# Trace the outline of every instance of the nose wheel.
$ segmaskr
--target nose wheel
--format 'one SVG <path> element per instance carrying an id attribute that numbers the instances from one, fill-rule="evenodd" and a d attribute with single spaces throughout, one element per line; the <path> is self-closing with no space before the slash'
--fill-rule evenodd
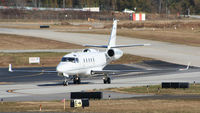
<path id="1" fill-rule="evenodd" d="M 64 81 L 63 84 L 64 86 L 68 86 L 68 81 Z"/>
<path id="2" fill-rule="evenodd" d="M 65 76 L 65 80 L 63 82 L 63 86 L 68 86 L 68 81 L 66 77 Z"/>

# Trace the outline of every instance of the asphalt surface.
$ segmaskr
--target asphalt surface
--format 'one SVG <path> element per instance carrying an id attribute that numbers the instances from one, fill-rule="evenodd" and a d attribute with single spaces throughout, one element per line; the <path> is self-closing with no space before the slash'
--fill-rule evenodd
<path id="1" fill-rule="evenodd" d="M 165 42 L 154 41 L 150 40 L 146 40 L 135 38 L 130 38 L 122 36 L 117 36 L 117 44 L 121 45 L 132 44 L 139 44 L 148 43 L 152 44 L 151 46 L 141 47 L 127 48 L 123 48 L 123 51 L 130 54 L 148 57 L 160 60 L 177 64 L 187 65 L 190 61 L 192 66 L 196 66 L 200 67 L 200 58 L 199 60 L 200 52 L 200 47 L 196 47 L 178 44 L 174 44 Z M 109 39 L 109 35 L 88 34 L 75 33 L 65 32 L 58 32 L 55 30 L 50 29 L 48 30 L 42 30 L 22 29 L 18 29 L 0 28 L 0 33 L 13 34 L 21 35 L 38 37 L 55 40 L 64 42 L 68 42 L 83 45 L 87 44 L 94 45 L 103 45 L 107 44 Z"/>
<path id="2" fill-rule="evenodd" d="M 82 83 L 79 85 L 74 85 L 71 80 L 69 86 L 63 86 L 62 83 L 63 79 L 55 74 L 49 73 L 29 73 L 19 72 L 9 73 L 7 68 L 0 68 L 0 98 L 2 98 L 6 101 L 39 101 L 62 100 L 63 98 L 70 99 L 70 92 L 85 91 L 96 89 L 102 89 L 116 87 L 124 87 L 137 86 L 150 85 L 159 84 L 163 81 L 175 81 L 177 82 L 182 81 L 191 83 L 195 80 L 198 84 L 200 81 L 200 75 L 199 68 L 192 67 L 187 71 L 166 71 L 146 73 L 124 73 L 116 75 L 112 75 L 112 84 L 103 84 L 102 76 L 98 76 L 86 78 L 82 78 Z M 173 64 L 165 62 L 157 61 L 149 61 L 138 64 L 120 65 L 109 65 L 104 69 L 142 69 L 140 70 L 147 69 L 177 69 L 184 68 L 187 66 Z M 111 99 L 128 98 L 149 98 L 147 97 L 157 98 L 153 95 L 140 95 L 126 94 L 107 91 L 103 91 L 103 99 L 108 99 L 109 95 L 111 96 Z M 41 70 L 43 69 L 48 70 L 55 70 L 55 67 L 42 68 L 38 67 L 39 68 L 19 68 L 25 70 Z"/>
<path id="3" fill-rule="evenodd" d="M 55 74 L 33 73 L 9 73 L 6 68 L 0 68 L 0 98 L 2 98 L 6 101 L 31 101 L 54 100 L 60 100 L 64 98 L 69 99 L 70 92 L 87 91 L 97 89 L 103 89 L 107 88 L 122 87 L 139 86 L 160 84 L 162 82 L 185 82 L 194 83 L 192 82 L 200 83 L 200 73 L 199 68 L 192 67 L 187 71 L 168 71 L 145 73 L 142 72 L 138 73 L 122 73 L 118 75 L 112 75 L 112 84 L 103 84 L 102 77 L 98 77 L 82 78 L 82 84 L 78 85 L 75 85 L 70 82 L 70 85 L 66 87 L 62 85 L 62 79 Z M 130 44 L 151 43 L 153 46 L 143 47 L 127 48 L 123 49 L 125 53 L 149 57 L 173 63 L 169 63 L 158 61 L 153 61 L 145 62 L 141 64 L 129 65 L 111 65 L 106 68 L 108 69 L 167 69 L 174 69 L 185 68 L 189 61 L 193 64 L 190 65 L 200 67 L 200 58 L 199 60 L 200 52 L 200 47 L 193 47 L 184 45 L 167 43 L 163 42 L 146 40 L 117 36 L 117 44 Z M 87 34 L 58 32 L 53 30 L 48 30 L 14 29 L 0 28 L 0 33 L 15 34 L 28 36 L 32 36 L 67 42 L 83 45 L 86 44 L 103 45 L 107 44 L 109 36 L 107 35 Z M 134 95 L 117 93 L 106 91 L 103 94 L 104 99 L 107 99 L 109 94 L 112 98 L 142 98 L 147 97 L 151 98 L 153 95 Z M 28 70 L 43 69 L 41 68 L 23 68 Z M 43 68 L 46 70 L 55 70 L 55 67 L 51 67 L 49 68 Z M 183 64 L 181 65 L 175 65 L 177 64 Z"/>

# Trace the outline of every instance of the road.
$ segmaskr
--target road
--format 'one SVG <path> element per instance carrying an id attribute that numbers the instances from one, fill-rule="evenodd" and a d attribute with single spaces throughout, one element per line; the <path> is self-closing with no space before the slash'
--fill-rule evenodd
<path id="1" fill-rule="evenodd" d="M 117 36 L 117 44 L 135 44 L 148 43 L 152 44 L 152 46 L 140 47 L 129 48 L 125 48 L 123 49 L 125 53 L 127 53 L 141 56 L 148 57 L 160 60 L 178 64 L 187 65 L 190 61 L 192 66 L 196 66 L 200 67 L 200 57 L 199 59 L 200 53 L 200 47 L 194 47 L 185 45 L 175 44 L 164 42 L 155 41 L 139 39 L 135 38 L 130 38 L 121 36 Z M 109 37 L 108 35 L 88 34 L 72 33 L 66 32 L 58 32 L 55 30 L 41 30 L 21 29 L 16 29 L 0 28 L 0 33 L 15 34 L 20 35 L 33 36 L 38 37 L 55 40 L 64 42 L 68 42 L 82 45 L 87 44 L 91 44 L 104 45 L 108 43 L 108 39 Z"/>

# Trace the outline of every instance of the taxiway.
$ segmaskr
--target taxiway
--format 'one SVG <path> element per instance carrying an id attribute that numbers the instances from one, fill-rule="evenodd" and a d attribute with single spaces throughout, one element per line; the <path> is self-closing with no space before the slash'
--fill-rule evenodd
<path id="1" fill-rule="evenodd" d="M 121 36 L 117 36 L 117 44 L 123 44 L 121 45 L 128 44 L 135 44 L 148 43 L 152 44 L 151 46 L 143 47 L 128 48 L 124 48 L 123 51 L 130 54 L 148 57 L 160 60 L 177 64 L 187 65 L 190 61 L 192 66 L 196 66 L 200 67 L 200 62 L 199 58 L 200 54 L 200 47 L 196 47 L 178 44 L 174 44 L 165 42 L 154 41 L 150 40 L 146 40 L 135 38 L 130 38 Z M 59 32 L 55 30 L 42 30 L 22 29 L 18 29 L 0 28 L 0 33 L 13 34 L 21 35 L 38 37 L 55 40 L 64 42 L 68 42 L 76 44 L 85 45 L 85 44 L 98 45 L 103 45 L 107 44 L 109 37 L 108 35 L 90 34 L 73 33 L 67 32 Z"/>
<path id="2" fill-rule="evenodd" d="M 2 98 L 6 101 L 36 101 L 49 100 L 47 101 L 54 100 L 60 100 L 64 98 L 70 99 L 70 92 L 85 91 L 97 90 L 102 89 L 120 87 L 128 87 L 135 86 L 152 85 L 159 84 L 162 82 L 170 82 L 174 81 L 179 82 L 188 82 L 193 83 L 194 80 L 196 83 L 200 83 L 200 75 L 199 68 L 192 67 L 187 71 L 170 71 L 172 72 L 166 71 L 159 72 L 143 73 L 124 73 L 117 75 L 112 75 L 112 84 L 103 84 L 102 77 L 98 77 L 82 78 L 82 84 L 78 85 L 75 85 L 70 82 L 69 86 L 63 86 L 62 83 L 62 78 L 61 78 L 54 74 L 46 73 L 47 74 L 41 73 L 26 73 L 22 72 L 16 73 L 11 73 L 7 71 L 7 68 L 1 68 L 0 79 L 0 83 L 2 83 L 0 86 L 0 98 Z M 122 68 L 131 69 L 145 69 L 149 68 L 154 69 L 175 69 L 184 68 L 187 66 L 173 64 L 159 61 L 148 61 L 150 62 L 145 62 L 141 64 L 123 65 L 109 65 L 104 69 L 124 69 Z M 108 95 L 111 95 L 111 98 L 123 98 L 142 97 L 153 96 L 151 95 L 137 95 L 117 93 L 108 91 L 103 91 L 103 99 L 108 99 Z M 43 69 L 48 70 L 54 70 L 56 67 L 50 67 L 48 68 L 23 68 L 21 69 L 34 70 L 39 70 Z"/>

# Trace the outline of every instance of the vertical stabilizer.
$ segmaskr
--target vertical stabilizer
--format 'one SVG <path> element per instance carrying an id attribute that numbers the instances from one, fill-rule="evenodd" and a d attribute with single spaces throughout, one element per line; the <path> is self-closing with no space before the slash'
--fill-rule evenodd
<path id="1" fill-rule="evenodd" d="M 111 34 L 108 45 L 108 49 L 110 49 L 110 48 L 115 46 L 116 44 L 116 39 L 117 25 L 117 21 L 119 20 L 114 20 L 113 23 L 112 31 Z"/>

